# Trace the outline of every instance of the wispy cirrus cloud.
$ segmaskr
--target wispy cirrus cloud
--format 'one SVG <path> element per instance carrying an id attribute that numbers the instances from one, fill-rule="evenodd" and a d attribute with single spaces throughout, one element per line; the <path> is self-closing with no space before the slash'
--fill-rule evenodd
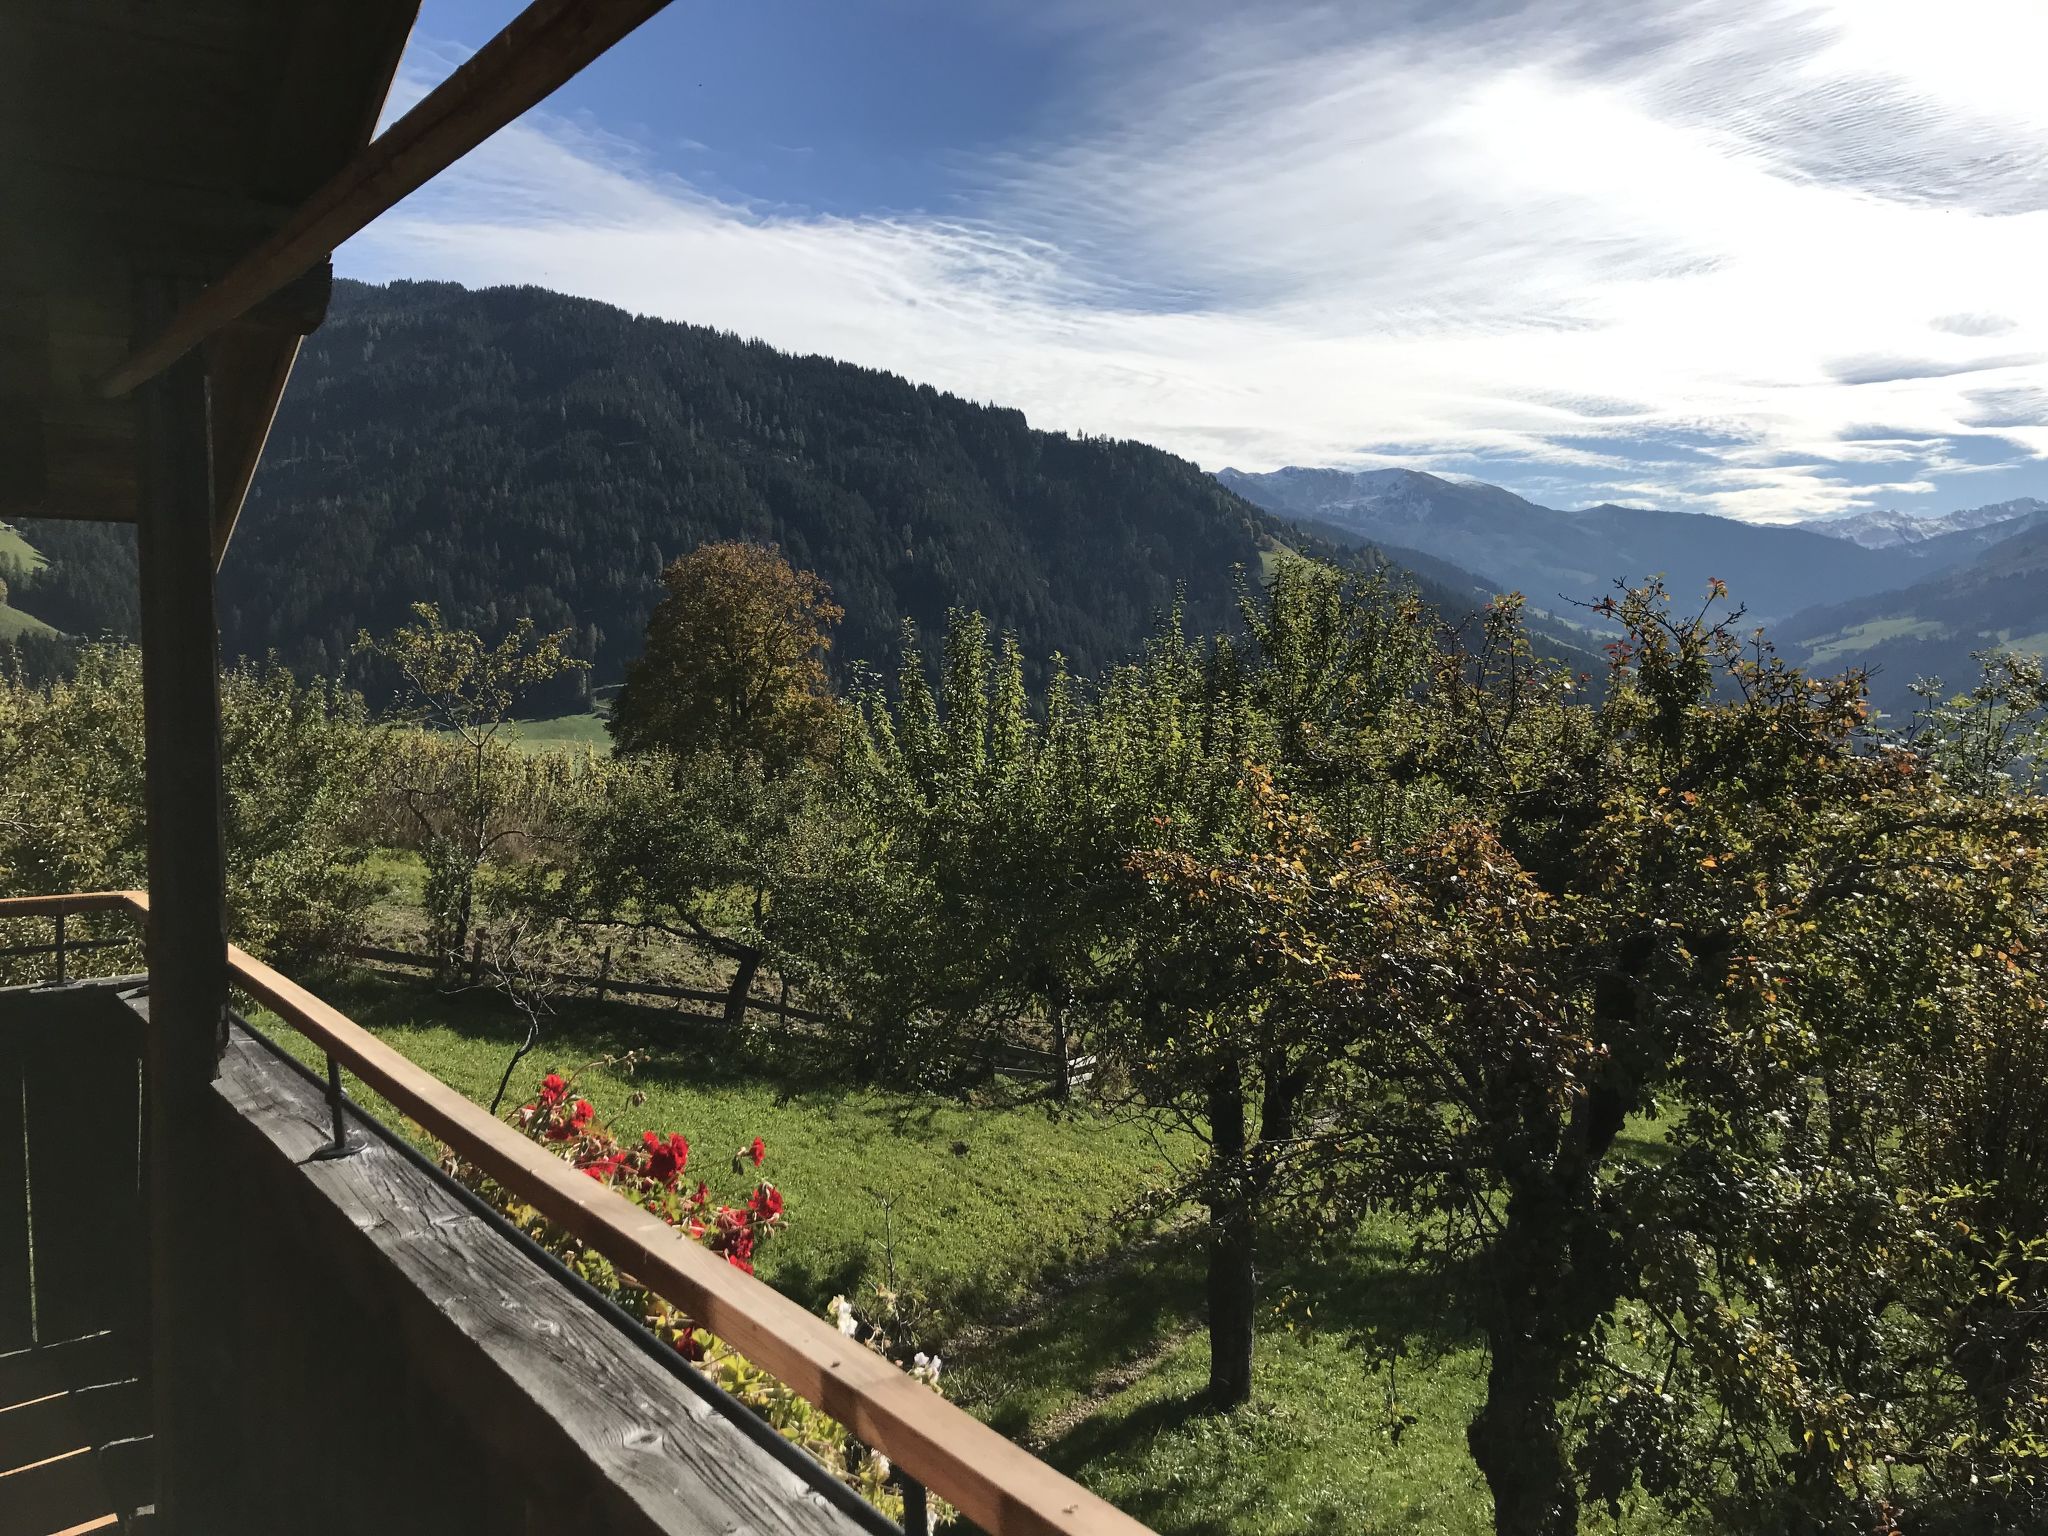
<path id="1" fill-rule="evenodd" d="M 1552 499 L 1653 501 L 1767 519 L 1969 492 L 1964 477 L 2048 471 L 2048 290 L 2048 104 L 2028 63 L 2048 54 L 2048 13 L 2031 0 L 1949 0 L 1936 29 L 1920 7 L 1886 0 L 1662 0 L 1211 9 L 1198 2 L 1165 24 L 1153 6 L 1051 8 L 1040 24 L 1071 29 L 1087 62 L 1052 134 L 951 164 L 956 208 L 839 216 L 709 194 L 596 123 L 530 116 L 360 238 L 343 260 L 356 273 L 535 282 L 869 364 L 1026 410 L 1037 424 L 1141 437 L 1210 465 L 1414 463 L 1491 476 Z M 1872 420 L 1897 430 L 1882 442 L 1855 435 Z"/>

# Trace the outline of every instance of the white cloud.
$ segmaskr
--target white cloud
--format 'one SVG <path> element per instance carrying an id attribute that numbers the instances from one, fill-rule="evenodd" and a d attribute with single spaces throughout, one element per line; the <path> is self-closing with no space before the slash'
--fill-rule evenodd
<path id="1" fill-rule="evenodd" d="M 1634 9 L 1552 0 L 1504 12 L 1441 6 L 1404 14 L 1265 9 L 1251 19 L 1188 12 L 1178 30 L 1063 11 L 1059 23 L 1101 30 L 1091 96 L 1074 104 L 1071 135 L 977 163 L 974 217 L 830 218 L 709 198 L 594 126 L 537 115 L 507 131 L 350 246 L 345 271 L 546 285 L 901 372 L 968 395 L 1021 406 L 1037 424 L 1139 437 L 1217 467 L 1501 457 L 1569 470 L 1590 501 L 1609 495 L 1774 519 L 1933 493 L 1932 476 L 1984 469 L 1946 446 L 1993 414 L 2012 457 L 2048 458 L 2048 364 L 2048 108 L 2032 76 L 2048 22 L 2035 0 L 1948 0 L 1937 27 L 1907 0 L 1644 0 Z M 1719 446 L 1659 457 L 1655 445 L 1681 433 Z M 1844 438 L 1870 421 L 1888 424 L 1885 443 Z"/>

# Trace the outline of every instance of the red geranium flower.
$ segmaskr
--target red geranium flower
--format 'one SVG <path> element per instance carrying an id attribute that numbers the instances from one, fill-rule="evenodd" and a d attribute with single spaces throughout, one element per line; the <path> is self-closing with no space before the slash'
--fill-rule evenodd
<path id="1" fill-rule="evenodd" d="M 672 1132 L 665 1141 L 653 1131 L 643 1132 L 643 1143 L 647 1152 L 646 1174 L 673 1189 L 687 1164 L 689 1147 L 686 1137 Z"/>
<path id="2" fill-rule="evenodd" d="M 757 1136 L 752 1142 L 750 1152 L 754 1166 L 759 1167 L 765 1158 L 765 1144 L 762 1138 Z"/>

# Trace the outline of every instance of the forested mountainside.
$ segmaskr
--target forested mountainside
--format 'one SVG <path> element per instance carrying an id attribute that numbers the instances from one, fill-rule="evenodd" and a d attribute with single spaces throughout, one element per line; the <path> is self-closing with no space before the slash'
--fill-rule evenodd
<path id="1" fill-rule="evenodd" d="M 773 541 L 798 565 L 819 571 L 846 610 L 834 662 L 892 665 L 904 617 L 936 631 L 950 607 L 973 607 L 1016 634 L 1034 664 L 1058 651 L 1089 673 L 1134 652 L 1179 591 L 1196 630 L 1231 622 L 1239 566 L 1256 569 L 1280 542 L 1338 558 L 1375 559 L 1354 537 L 1344 551 L 1278 522 L 1184 460 L 1145 445 L 1033 430 L 1018 411 L 973 403 L 886 374 L 532 288 L 469 291 L 448 283 L 338 284 L 328 322 L 303 351 L 220 579 L 223 646 L 228 656 L 276 653 L 302 673 L 345 671 L 355 634 L 400 623 L 415 600 L 439 602 L 449 622 L 491 633 L 529 615 L 544 629 L 572 628 L 576 652 L 595 664 L 581 684 L 611 682 L 638 651 L 663 564 L 708 539 Z M 21 530 L 49 562 L 16 596 L 23 610 L 72 635 L 134 632 L 134 549 L 127 529 L 31 520 Z M 1479 576 L 1418 556 L 1422 595 L 1453 623 L 1481 606 L 1492 590 Z M 1574 636 L 1551 628 L 1547 648 L 1564 655 Z"/>
<path id="2" fill-rule="evenodd" d="M 1278 516 L 1315 522 L 1385 547 L 1410 548 L 1463 566 L 1521 590 L 1539 607 L 1570 613 L 1571 603 L 1605 596 L 1616 579 L 1634 582 L 1661 572 L 1675 591 L 1691 593 L 1718 577 L 1759 621 L 1781 620 L 1803 609 L 1899 588 L 1975 558 L 1985 546 L 2023 527 L 2030 506 L 2013 503 L 2014 520 L 1981 525 L 1964 518 L 1932 537 L 1875 548 L 1805 526 L 1768 526 L 1715 516 L 1603 505 L 1574 512 L 1544 507 L 1499 487 L 1400 469 L 1362 471 L 1287 469 L 1261 474 L 1222 470 L 1218 480 Z"/>
<path id="3" fill-rule="evenodd" d="M 600 682 L 638 652 L 663 563 L 711 538 L 766 540 L 826 578 L 845 609 L 838 658 L 888 661 L 904 616 L 936 628 L 950 605 L 973 606 L 1016 633 L 1033 659 L 1061 650 L 1086 671 L 1125 655 L 1183 587 L 1192 622 L 1212 628 L 1229 614 L 1234 566 L 1257 563 L 1263 518 L 1188 462 L 1144 445 L 1033 431 L 1019 411 L 968 402 L 890 375 L 530 288 L 470 292 L 450 284 L 341 285 L 328 321 L 303 352 L 222 577 L 223 636 L 230 651 L 277 652 L 304 669 L 335 670 L 359 628 L 392 625 L 416 599 L 440 602 L 451 621 L 489 631 L 528 614 L 543 628 L 572 627 Z"/>

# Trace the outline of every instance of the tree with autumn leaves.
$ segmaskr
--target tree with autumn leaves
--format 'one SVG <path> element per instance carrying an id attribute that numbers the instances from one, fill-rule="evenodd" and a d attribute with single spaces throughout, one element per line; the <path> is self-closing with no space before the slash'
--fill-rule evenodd
<path id="1" fill-rule="evenodd" d="M 1449 1297 L 1479 1324 L 1490 1350 L 1486 1401 L 1467 1433 L 1504 1533 L 1566 1536 L 1588 1498 L 1616 1504 L 1632 1487 L 1741 1531 L 2029 1530 L 2042 1512 L 2043 1361 L 2040 1122 L 2042 1009 L 2043 804 L 2010 784 L 1960 786 L 1932 766 L 1953 743 L 1936 733 L 1908 745 L 1872 740 L 1857 679 L 1810 680 L 1705 613 L 1677 619 L 1654 588 L 1602 606 L 1623 629 L 1603 704 L 1570 708 L 1562 681 L 1519 661 L 1503 620 L 1485 649 L 1506 661 L 1486 688 L 1443 685 L 1416 703 L 1440 752 L 1441 813 L 1422 837 L 1346 833 L 1264 767 L 1247 772 L 1263 831 L 1235 858 L 1144 853 L 1139 866 L 1200 925 L 1234 923 L 1245 950 L 1266 960 L 1272 1012 L 1334 1049 L 1292 1153 L 1294 1199 L 1327 1222 L 1392 1208 L 1423 1224 Z"/>
<path id="2" fill-rule="evenodd" d="M 829 752 L 838 708 L 822 663 L 831 645 L 831 631 L 844 612 L 815 573 L 795 570 L 774 547 L 733 541 L 706 544 L 672 563 L 661 576 L 666 593 L 649 620 L 643 655 L 629 666 L 608 724 L 621 754 L 661 750 L 685 760 L 707 750 L 731 759 L 752 756 L 776 771 Z"/>

